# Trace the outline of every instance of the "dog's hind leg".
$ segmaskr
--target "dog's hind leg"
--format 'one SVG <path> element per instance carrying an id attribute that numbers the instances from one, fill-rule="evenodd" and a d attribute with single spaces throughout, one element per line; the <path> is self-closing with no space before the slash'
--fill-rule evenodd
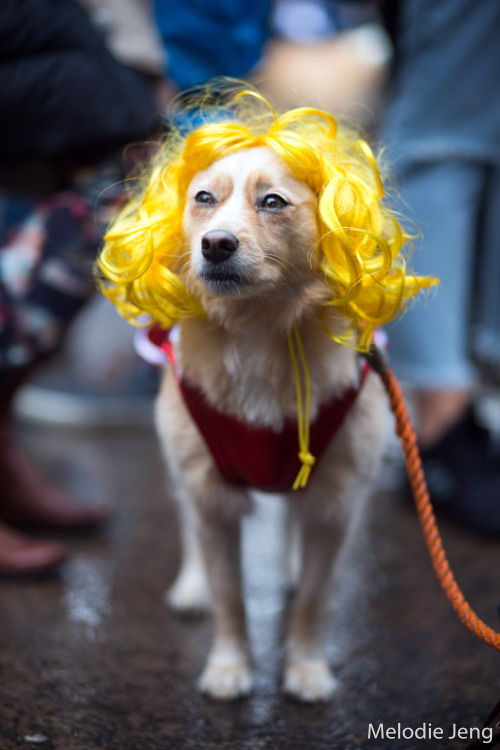
<path id="1" fill-rule="evenodd" d="M 299 580 L 301 565 L 301 549 L 300 528 L 296 516 L 290 503 L 286 511 L 285 530 L 285 557 L 284 562 L 286 587 L 288 592 L 292 593 L 296 590 Z"/>
<path id="2" fill-rule="evenodd" d="M 184 489 L 177 482 L 176 494 L 184 497 L 178 497 L 179 518 L 181 529 L 181 536 L 182 554 L 180 571 L 174 583 L 166 593 L 166 601 L 173 610 L 183 613 L 192 614 L 207 612 L 210 608 L 210 601 L 209 586 L 206 575 L 204 561 L 196 525 L 196 514 L 190 499 Z"/>

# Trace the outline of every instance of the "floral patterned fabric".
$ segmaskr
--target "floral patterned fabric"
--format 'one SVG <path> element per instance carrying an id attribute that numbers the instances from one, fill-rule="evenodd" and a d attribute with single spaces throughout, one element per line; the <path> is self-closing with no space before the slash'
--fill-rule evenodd
<path id="1" fill-rule="evenodd" d="M 31 212 L 19 225 L 10 228 L 0 248 L 0 372 L 29 365 L 56 348 L 66 327 L 95 289 L 93 265 L 105 231 L 123 195 L 120 168 L 110 162 L 95 170 L 81 174 L 71 189 L 60 192 L 36 204 Z"/>

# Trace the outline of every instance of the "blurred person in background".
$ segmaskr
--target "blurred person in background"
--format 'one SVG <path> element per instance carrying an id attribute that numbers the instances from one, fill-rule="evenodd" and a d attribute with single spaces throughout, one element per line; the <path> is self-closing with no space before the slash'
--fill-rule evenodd
<path id="1" fill-rule="evenodd" d="M 106 507 L 89 507 L 55 490 L 42 479 L 14 442 L 10 420 L 13 396 L 38 363 L 59 346 L 61 336 L 93 291 L 92 266 L 106 226 L 122 196 L 120 150 L 131 141 L 143 141 L 151 131 L 155 113 L 164 107 L 175 90 L 201 84 L 216 75 L 275 77 L 274 96 L 280 106 L 289 106 L 288 91 L 298 104 L 312 103 L 337 109 L 344 100 L 338 89 L 345 80 L 332 64 L 332 87 L 337 89 L 330 102 L 324 100 L 325 86 L 307 85 L 308 102 L 287 76 L 275 83 L 286 70 L 275 53 L 281 40 L 291 39 L 292 57 L 302 52 L 300 68 L 309 55 L 316 60 L 319 40 L 330 44 L 340 30 L 369 23 L 373 18 L 373 2 L 367 14 L 356 10 L 349 20 L 330 3 L 318 0 L 306 8 L 314 23 L 304 38 L 303 12 L 294 0 L 281 0 L 274 7 L 270 0 L 259 0 L 252 5 L 224 0 L 204 6 L 194 2 L 173 3 L 157 0 L 151 6 L 139 0 L 80 0 L 87 13 L 70 0 L 28 0 L 21 4 L 8 0 L 0 8 L 0 105 L 6 114 L 0 125 L 0 184 L 4 191 L 4 234 L 0 255 L 0 479 L 5 489 L 0 504 L 0 574 L 48 571 L 65 556 L 59 545 L 39 543 L 21 536 L 1 521 L 18 526 L 77 528 L 93 526 L 108 517 Z M 354 68 L 355 59 L 362 61 L 363 77 L 353 71 L 354 87 L 348 100 L 364 98 L 387 59 L 385 47 L 353 35 L 348 46 L 340 44 L 340 66 Z M 87 371 L 92 358 L 88 347 L 81 360 Z M 28 200 L 12 200 L 15 191 L 29 196 Z M 274 48 L 268 44 L 273 33 L 279 39 Z M 85 349 L 85 342 L 79 341 L 72 353 Z M 168 81 L 163 75 L 168 56 Z M 293 39 L 300 26 L 302 37 Z M 314 79 L 325 84 L 325 75 Z M 32 195 L 43 192 L 43 200 Z"/>
<path id="2" fill-rule="evenodd" d="M 271 2 L 261 0 L 250 9 L 246 4 L 224 2 L 206 12 L 199 4 L 157 2 L 157 25 L 171 54 L 172 79 L 165 79 L 166 56 L 153 16 L 152 4 L 138 0 L 27 0 L 5 0 L 0 9 L 0 105 L 3 115 L 0 125 L 0 187 L 3 193 L 3 234 L 0 250 L 0 545 L 0 576 L 48 572 L 62 561 L 66 553 L 59 545 L 35 541 L 17 533 L 12 527 L 75 529 L 92 527 L 109 518 L 108 506 L 90 506 L 59 491 L 42 478 L 16 442 L 11 425 L 12 400 L 35 366 L 58 348 L 63 334 L 94 290 L 93 265 L 105 230 L 121 200 L 124 189 L 120 183 L 128 169 L 122 165 L 122 149 L 133 141 L 144 142 L 154 132 L 156 116 L 178 88 L 203 83 L 214 75 L 244 75 L 258 60 L 268 34 L 267 25 Z M 211 57 L 203 41 L 210 39 Z"/>
<path id="3" fill-rule="evenodd" d="M 174 2 L 163 0 L 148 4 L 142 0 L 80 0 L 88 9 L 92 19 L 104 33 L 107 44 L 115 57 L 152 77 L 154 70 L 159 74 L 154 81 L 154 90 L 161 111 L 175 92 L 205 83 L 216 76 L 242 77 L 259 62 L 269 31 L 270 0 L 259 0 L 255 7 L 246 3 L 221 0 L 205 6 L 196 1 Z M 159 387 L 158 372 L 134 354 L 133 331 L 104 297 L 97 295 L 73 322 L 63 345 L 53 357 L 33 374 L 15 399 L 16 414 L 32 421 L 70 425 L 112 426 L 131 429 L 152 425 L 154 399 Z M 125 150 L 132 156 L 141 157 L 139 145 L 135 144 Z M 102 202 L 96 195 L 98 210 Z"/>
<path id="4" fill-rule="evenodd" d="M 284 109 L 299 106 L 315 106 L 352 120 L 367 131 L 373 130 L 381 96 L 387 80 L 392 52 L 392 47 L 377 1 L 357 2 L 345 2 L 329 0 L 276 0 L 273 7 L 272 24 L 273 35 L 266 49 L 265 57 L 256 72 L 256 80 L 261 91 L 268 96 L 275 106 Z"/>
<path id="5" fill-rule="evenodd" d="M 69 324 L 93 292 L 92 267 L 105 230 L 122 197 L 121 180 L 128 169 L 122 167 L 121 149 L 132 141 L 144 142 L 153 130 L 156 116 L 176 89 L 204 82 L 213 75 L 243 75 L 259 60 L 267 35 L 271 2 L 260 0 L 249 9 L 247 4 L 222 2 L 218 8 L 205 9 L 198 4 L 157 2 L 157 24 L 169 53 L 172 78 L 165 79 L 166 55 L 157 30 L 152 4 L 138 0 L 82 0 L 80 5 L 72 0 L 6 0 L 0 9 L 0 106 L 5 114 L 0 125 L 0 185 L 3 190 L 3 237 L 0 252 L 0 511 L 0 575 L 43 572 L 55 567 L 66 554 L 59 545 L 37 542 L 17 534 L 10 526 L 52 527 L 65 529 L 91 527 L 108 518 L 109 508 L 89 506 L 54 489 L 38 473 L 14 440 L 11 422 L 13 397 L 37 364 L 56 350 Z M 16 192 L 29 198 L 14 200 Z"/>
<path id="6" fill-rule="evenodd" d="M 66 551 L 57 544 L 29 539 L 10 527 L 76 529 L 94 527 L 110 517 L 107 505 L 89 505 L 57 490 L 41 477 L 17 444 L 11 426 L 11 407 L 14 394 L 38 362 L 54 351 L 70 321 L 94 291 L 92 267 L 105 228 L 122 196 L 122 148 L 132 140 L 145 140 L 154 127 L 157 108 L 150 86 L 152 76 L 117 61 L 109 52 L 102 37 L 80 7 L 70 0 L 5 0 L 0 5 L 0 182 L 3 194 L 3 236 L 0 257 L 0 575 L 38 573 L 50 570 L 64 559 Z M 21 201 L 12 199 L 17 192 L 25 197 Z"/>
<path id="7" fill-rule="evenodd" d="M 489 431 L 479 421 L 476 407 L 479 379 L 473 356 L 492 367 L 500 364 L 500 245 L 500 100 L 496 92 L 500 73 L 500 4 L 492 0 L 472 4 L 467 0 L 408 0 L 404 3 L 392 3 L 392 10 L 397 9 L 395 73 L 393 95 L 382 120 L 381 137 L 399 177 L 402 214 L 411 217 L 421 234 L 415 242 L 419 270 L 442 280 L 437 293 L 407 313 L 390 331 L 392 364 L 402 379 L 414 389 L 418 432 L 425 472 L 434 506 L 467 529 L 487 535 L 500 535 L 500 460 Z"/>

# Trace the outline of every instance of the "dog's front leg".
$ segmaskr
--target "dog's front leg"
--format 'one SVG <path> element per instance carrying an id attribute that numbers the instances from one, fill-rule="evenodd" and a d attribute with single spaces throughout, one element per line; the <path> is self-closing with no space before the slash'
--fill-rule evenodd
<path id="1" fill-rule="evenodd" d="M 311 702 L 330 698 L 336 687 L 336 681 L 332 674 L 325 654 L 323 641 L 326 619 L 329 609 L 331 581 L 335 559 L 345 531 L 333 519 L 329 522 L 305 518 L 303 514 L 300 519 L 302 543 L 302 567 L 295 597 L 292 606 L 291 617 L 286 644 L 286 657 L 284 677 L 284 688 L 286 692 L 303 701 Z"/>
<path id="2" fill-rule="evenodd" d="M 220 699 L 234 699 L 249 693 L 252 687 L 252 678 L 245 610 L 242 591 L 241 552 L 241 532 L 239 519 L 221 519 L 201 512 L 199 529 L 201 542 L 206 561 L 211 594 L 215 633 L 214 641 L 206 665 L 199 682 L 201 690 L 212 697 Z"/>

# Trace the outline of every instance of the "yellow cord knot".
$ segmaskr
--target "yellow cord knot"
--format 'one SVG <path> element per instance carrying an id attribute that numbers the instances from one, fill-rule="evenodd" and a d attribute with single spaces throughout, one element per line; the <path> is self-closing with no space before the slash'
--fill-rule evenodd
<path id="1" fill-rule="evenodd" d="M 315 457 L 310 452 L 306 451 L 307 452 L 299 451 L 298 456 L 302 464 L 293 485 L 293 490 L 304 488 L 307 484 L 311 470 L 316 461 Z"/>
<path id="2" fill-rule="evenodd" d="M 303 466 L 312 467 L 316 462 L 316 460 L 314 456 L 309 452 L 299 452 L 298 456 Z"/>

